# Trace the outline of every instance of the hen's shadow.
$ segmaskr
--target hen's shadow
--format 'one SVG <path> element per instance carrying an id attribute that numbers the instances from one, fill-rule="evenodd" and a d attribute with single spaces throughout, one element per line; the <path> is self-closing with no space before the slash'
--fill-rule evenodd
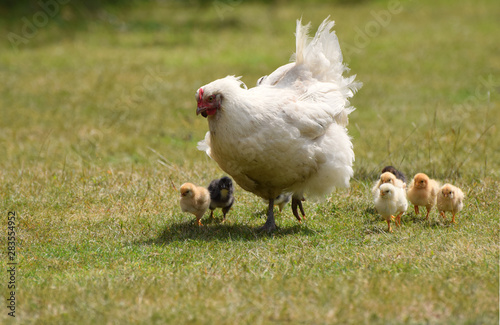
<path id="1" fill-rule="evenodd" d="M 271 233 L 260 231 L 255 228 L 245 225 L 239 224 L 232 222 L 219 223 L 215 224 L 207 223 L 202 226 L 198 226 L 192 221 L 187 221 L 170 225 L 166 227 L 159 233 L 157 237 L 145 241 L 139 242 L 139 244 L 150 245 L 164 245 L 169 243 L 189 240 L 214 241 L 232 240 L 233 241 L 252 241 L 271 236 L 278 237 L 292 235 L 309 235 L 317 233 L 303 225 L 296 225 L 289 227 L 278 226 L 278 229 Z"/>

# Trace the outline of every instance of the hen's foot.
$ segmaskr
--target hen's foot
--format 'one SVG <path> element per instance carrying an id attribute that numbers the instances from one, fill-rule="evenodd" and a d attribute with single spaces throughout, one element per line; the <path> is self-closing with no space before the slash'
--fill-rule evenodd
<path id="1" fill-rule="evenodd" d="M 277 228 L 276 224 L 268 224 L 267 221 L 264 225 L 258 228 L 257 229 L 258 232 L 265 232 L 270 233 L 276 230 L 277 230 Z"/>
<path id="2" fill-rule="evenodd" d="M 294 215 L 299 222 L 300 223 L 302 222 L 302 218 L 305 220 L 305 213 L 302 204 L 302 200 L 298 199 L 292 198 L 292 211 Z M 302 215 L 302 217 L 299 216 L 297 208 L 299 208 Z"/>
<path id="3" fill-rule="evenodd" d="M 276 230 L 277 228 L 275 222 L 273 208 L 274 210 L 274 199 L 270 199 L 269 202 L 268 210 L 267 215 L 267 219 L 265 223 L 262 227 L 257 228 L 257 231 L 261 232 L 264 231 L 268 233 L 270 233 Z"/>

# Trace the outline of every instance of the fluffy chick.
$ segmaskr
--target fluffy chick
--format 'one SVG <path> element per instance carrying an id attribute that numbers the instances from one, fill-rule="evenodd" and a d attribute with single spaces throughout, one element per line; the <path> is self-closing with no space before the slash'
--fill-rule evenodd
<path id="1" fill-rule="evenodd" d="M 276 197 L 274 201 L 274 205 L 277 205 L 279 209 L 279 210 L 281 213 L 284 207 L 291 199 L 292 194 L 288 193 L 284 193 L 282 194 L 281 194 L 277 197 Z"/>
<path id="2" fill-rule="evenodd" d="M 199 187 L 191 183 L 185 183 L 181 186 L 180 191 L 181 195 L 180 200 L 180 205 L 183 212 L 188 212 L 196 216 L 197 223 L 200 227 L 202 224 L 201 219 L 208 208 L 210 204 L 210 194 L 208 190 L 203 187 Z"/>
<path id="3" fill-rule="evenodd" d="M 293 200 L 292 203 L 292 211 L 299 223 L 302 223 L 302 219 L 305 219 L 305 214 L 301 201 L 303 200 Z M 273 204 L 279 208 L 279 212 L 281 213 L 283 209 L 288 203 L 292 198 L 292 194 L 290 193 L 282 193 L 275 198 Z M 302 216 L 302 218 L 299 216 L 297 208 L 299 208 L 301 212 Z M 267 203 L 269 203 L 269 200 L 263 200 Z"/>
<path id="4" fill-rule="evenodd" d="M 447 183 L 439 191 L 437 197 L 437 206 L 438 210 L 443 218 L 446 218 L 445 213 L 446 211 L 450 211 L 452 214 L 452 223 L 455 223 L 455 215 L 462 210 L 464 203 L 463 205 L 464 196 L 463 192 L 459 188 Z"/>
<path id="5" fill-rule="evenodd" d="M 406 197 L 405 191 L 403 188 L 397 187 L 389 183 L 383 183 L 379 189 L 378 194 L 375 198 L 375 206 L 377 211 L 384 217 L 387 222 L 388 226 L 388 232 L 392 232 L 391 221 L 392 219 L 396 219 L 396 224 L 399 225 L 401 224 L 401 218 L 402 214 L 406 211 L 408 207 L 408 203 Z M 394 217 L 395 213 L 398 216 Z"/>
<path id="6" fill-rule="evenodd" d="M 279 208 L 279 212 L 281 213 L 283 209 L 290 201 L 292 197 L 292 194 L 290 193 L 282 193 L 275 198 L 273 204 Z M 269 200 L 264 199 L 262 200 L 268 204 L 269 204 Z"/>
<path id="7" fill-rule="evenodd" d="M 381 174 L 380 178 L 377 182 L 372 189 L 372 193 L 374 197 L 378 196 L 379 192 L 379 189 L 382 184 L 389 183 L 396 187 L 404 189 L 406 189 L 406 184 L 401 180 L 396 177 L 393 173 L 389 172 L 385 172 Z"/>
<path id="8" fill-rule="evenodd" d="M 208 191 L 210 192 L 210 199 L 211 199 L 209 207 L 211 211 L 210 218 L 213 218 L 213 213 L 216 208 L 222 208 L 223 216 L 223 222 L 225 222 L 227 214 L 231 208 L 234 202 L 234 187 L 231 178 L 225 176 L 219 179 L 212 180 L 208 187 Z"/>
<path id="9" fill-rule="evenodd" d="M 405 175 L 394 167 L 392 166 L 388 166 L 384 167 L 381 173 L 382 174 L 386 172 L 389 172 L 396 176 L 396 177 L 404 183 L 406 184 L 406 179 Z"/>
<path id="10" fill-rule="evenodd" d="M 409 186 L 408 193 L 408 198 L 414 206 L 415 212 L 418 216 L 419 212 L 419 206 L 425 206 L 427 210 L 426 221 L 432 208 L 436 205 L 437 199 L 437 195 L 439 191 L 439 184 L 434 180 L 429 178 L 426 174 L 422 173 L 417 173 L 414 177 L 412 181 Z"/>

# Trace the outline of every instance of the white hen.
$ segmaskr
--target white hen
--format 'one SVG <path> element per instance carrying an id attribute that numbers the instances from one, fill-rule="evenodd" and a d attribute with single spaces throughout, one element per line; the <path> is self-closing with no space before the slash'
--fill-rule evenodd
<path id="1" fill-rule="evenodd" d="M 280 194 L 286 192 L 293 193 L 292 208 L 295 216 L 297 207 L 301 207 L 304 194 L 314 198 L 322 198 L 336 187 L 348 187 L 354 159 L 351 141 L 347 133 L 348 115 L 354 110 L 348 100 L 362 84 L 354 82 L 354 76 L 345 79 L 342 74 L 349 69 L 342 63 L 342 56 L 338 40 L 332 29 L 335 23 L 326 19 L 320 26 L 314 38 L 307 37 L 309 25 L 304 26 L 297 20 L 295 61 L 279 68 L 270 75 L 259 80 L 258 86 L 249 89 L 236 77 L 230 76 L 214 81 L 197 90 L 197 114 L 208 117 L 209 131 L 199 145 L 199 150 L 205 150 L 210 157 L 243 188 L 269 201 L 267 220 L 262 229 L 270 232 L 276 228 L 273 212 L 273 201 Z"/>

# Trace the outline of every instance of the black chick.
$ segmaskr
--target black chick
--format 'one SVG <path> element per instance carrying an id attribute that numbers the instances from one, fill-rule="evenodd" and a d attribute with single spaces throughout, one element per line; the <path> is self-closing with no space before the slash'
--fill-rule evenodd
<path id="1" fill-rule="evenodd" d="M 388 166 L 384 167 L 381 173 L 382 174 L 386 172 L 389 172 L 396 176 L 396 178 L 401 180 L 402 182 L 406 184 L 406 178 L 404 174 L 396 169 L 395 167 L 391 166 Z"/>
<path id="2" fill-rule="evenodd" d="M 226 215 L 232 206 L 234 202 L 234 198 L 233 194 L 234 190 L 233 184 L 231 178 L 225 176 L 219 179 L 212 180 L 208 188 L 210 195 L 211 200 L 209 208 L 210 208 L 211 212 L 210 218 L 213 218 L 213 211 L 217 208 L 222 208 L 223 216 L 223 223 L 226 219 Z"/>

